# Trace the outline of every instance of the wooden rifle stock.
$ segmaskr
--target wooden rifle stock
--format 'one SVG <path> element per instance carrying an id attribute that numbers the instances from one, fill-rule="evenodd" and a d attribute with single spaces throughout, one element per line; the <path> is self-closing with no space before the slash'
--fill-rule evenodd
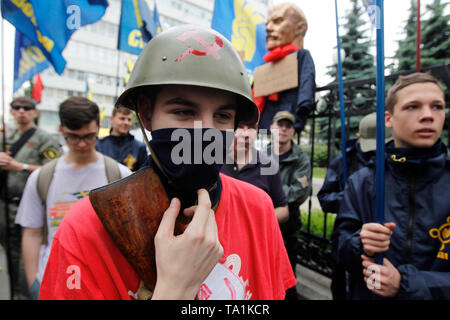
<path id="1" fill-rule="evenodd" d="M 169 200 L 165 189 L 159 177 L 151 167 L 147 167 L 125 178 L 100 188 L 91 191 L 89 197 L 92 205 L 105 228 L 121 252 L 139 276 L 149 290 L 153 293 L 156 282 L 156 270 L 154 238 L 164 213 L 169 206 Z M 175 235 L 181 233 L 181 224 L 177 222 L 174 231 Z"/>

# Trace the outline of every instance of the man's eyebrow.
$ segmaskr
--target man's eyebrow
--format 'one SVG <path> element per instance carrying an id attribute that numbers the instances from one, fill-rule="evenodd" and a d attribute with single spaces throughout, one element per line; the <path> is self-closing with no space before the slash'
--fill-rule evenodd
<path id="1" fill-rule="evenodd" d="M 228 109 L 232 110 L 237 111 L 237 105 L 235 104 L 229 103 L 231 104 L 226 104 L 219 107 L 218 110 L 230 110 Z"/>
<path id="2" fill-rule="evenodd" d="M 198 104 L 195 102 L 191 100 L 184 98 L 180 97 L 176 97 L 170 99 L 165 102 L 166 105 L 181 105 L 190 107 L 194 108 L 198 108 Z M 230 104 L 225 104 L 220 106 L 217 110 L 227 110 L 231 109 L 236 111 L 238 107 L 237 106 L 237 105 L 233 103 L 228 103 Z"/>
<path id="3" fill-rule="evenodd" d="M 188 99 L 187 99 L 180 97 L 176 97 L 170 99 L 165 102 L 166 105 L 174 104 L 178 105 L 182 105 L 192 107 L 198 107 L 198 104 Z"/>

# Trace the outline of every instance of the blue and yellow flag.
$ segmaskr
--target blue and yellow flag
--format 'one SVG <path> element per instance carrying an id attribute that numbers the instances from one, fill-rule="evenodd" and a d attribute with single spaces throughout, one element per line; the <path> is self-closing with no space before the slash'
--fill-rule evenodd
<path id="1" fill-rule="evenodd" d="M 92 92 L 88 81 L 86 78 L 86 80 L 85 97 L 90 100 L 93 101 L 93 97 Z"/>
<path id="2" fill-rule="evenodd" d="M 254 69 L 258 66 L 264 64 L 263 56 L 267 53 L 265 46 L 265 19 L 260 13 L 256 12 L 248 1 L 242 0 L 215 0 L 214 9 L 211 28 L 220 33 L 230 41 L 243 58 L 251 83 L 253 79 Z"/>
<path id="3" fill-rule="evenodd" d="M 61 74 L 65 68 L 66 62 L 61 54 L 74 31 L 85 25 L 93 23 L 100 19 L 104 14 L 108 4 L 107 0 L 14 0 L 1 0 L 1 9 L 3 18 L 7 20 L 26 36 L 39 48 L 58 74 Z"/>
<path id="4" fill-rule="evenodd" d="M 32 79 L 34 75 L 39 73 L 45 69 L 50 65 L 40 48 L 35 45 L 23 34 L 18 30 L 16 30 L 15 38 L 14 61 L 14 79 L 13 92 L 17 91 L 25 81 Z"/>
<path id="5" fill-rule="evenodd" d="M 124 51 L 134 54 L 139 55 L 145 44 L 161 31 L 161 25 L 159 19 L 159 15 L 155 1 L 153 13 L 149 8 L 148 4 L 146 0 L 122 0 L 122 10 L 119 29 L 118 49 Z"/>

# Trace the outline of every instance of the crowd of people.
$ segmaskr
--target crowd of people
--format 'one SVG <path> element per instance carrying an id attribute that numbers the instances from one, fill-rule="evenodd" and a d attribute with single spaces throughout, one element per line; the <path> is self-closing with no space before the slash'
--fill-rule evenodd
<path id="1" fill-rule="evenodd" d="M 266 97 L 263 108 L 255 102 L 243 63 L 230 42 L 212 30 L 188 25 L 167 30 L 151 40 L 138 58 L 126 90 L 119 96 L 110 120 L 112 127 L 110 135 L 99 140 L 99 109 L 96 103 L 81 97 L 70 97 L 59 105 L 60 130 L 69 150 L 64 155 L 54 138 L 37 127 L 34 121 L 37 115 L 36 102 L 27 98 L 16 98 L 11 103 L 11 111 L 18 128 L 7 135 L 8 148 L 0 153 L 0 167 L 2 174 L 1 245 L 8 250 L 11 281 L 15 299 L 297 299 L 296 284 L 303 281 L 296 274 L 297 244 L 301 222 L 298 208 L 311 194 L 312 176 L 309 156 L 292 138 L 302 130 L 314 102 L 304 94 L 305 86 L 314 87 L 307 78 L 286 96 Z M 342 153 L 331 162 L 318 198 L 324 211 L 337 213 L 332 238 L 334 269 L 332 290 L 334 299 L 370 299 L 374 296 L 396 299 L 450 299 L 450 263 L 448 259 L 450 228 L 450 201 L 447 195 L 450 181 L 449 151 L 440 138 L 445 120 L 445 99 L 442 87 L 433 76 L 422 72 L 400 77 L 386 95 L 386 121 L 385 224 L 375 223 L 375 118 L 373 113 L 361 120 L 357 140 L 347 143 L 346 156 L 349 173 L 345 182 L 342 173 Z M 133 252 L 111 235 L 108 226 L 90 202 L 89 194 L 99 188 L 114 193 L 113 182 L 119 180 L 132 191 L 127 203 L 111 203 L 124 208 L 137 201 L 140 187 L 151 197 L 155 186 L 134 183 L 145 170 L 156 175 L 168 198 L 162 217 L 155 222 L 154 255 L 135 259 L 150 259 L 156 270 L 155 282 L 147 281 L 134 266 Z M 306 19 L 297 8 L 277 6 L 268 20 L 269 39 L 276 41 L 275 31 L 295 24 L 303 37 L 307 28 Z M 129 134 L 134 111 L 141 126 L 153 134 L 147 146 Z M 271 141 L 263 151 L 255 147 L 256 132 L 263 127 L 270 130 Z M 203 53 L 191 48 L 198 39 L 215 44 Z M 181 164 L 175 156 L 183 144 L 173 136 L 183 136 L 190 144 L 182 149 Z M 295 49 L 303 60 L 310 55 L 299 43 Z M 375 256 L 384 256 L 382 264 L 375 264 Z M 128 222 L 122 228 L 143 228 Z M 207 161 L 206 154 L 213 154 L 214 162 Z M 312 59 L 306 63 L 306 68 L 314 67 Z M 291 24 L 283 26 L 282 17 Z M 301 100 L 295 91 L 303 92 Z"/>

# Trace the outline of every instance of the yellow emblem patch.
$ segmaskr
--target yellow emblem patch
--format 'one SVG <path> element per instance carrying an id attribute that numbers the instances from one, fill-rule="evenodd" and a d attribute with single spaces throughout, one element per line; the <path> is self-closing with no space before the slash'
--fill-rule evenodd
<path id="1" fill-rule="evenodd" d="M 448 253 L 442 251 L 445 249 L 445 244 L 450 243 L 450 215 L 447 219 L 447 223 L 443 224 L 442 226 L 438 228 L 434 228 L 429 231 L 429 233 L 432 238 L 436 238 L 440 240 L 441 244 L 441 246 L 437 255 L 437 257 L 446 260 L 448 260 Z"/>
<path id="2" fill-rule="evenodd" d="M 297 179 L 300 183 L 301 183 L 303 188 L 305 188 L 309 185 L 308 181 L 307 176 L 303 176 Z"/>
<path id="3" fill-rule="evenodd" d="M 134 163 L 136 163 L 137 159 L 132 156 L 132 154 L 129 154 L 123 161 L 124 165 L 125 163 L 129 169 L 132 170 L 133 168 Z"/>
<path id="4" fill-rule="evenodd" d="M 55 147 L 51 146 L 43 152 L 43 154 L 46 158 L 50 160 L 53 159 L 57 158 L 59 154 Z"/>
<path id="5" fill-rule="evenodd" d="M 391 158 L 392 160 L 396 162 L 400 162 L 402 163 L 406 162 L 406 157 L 397 158 L 396 155 L 392 155 Z"/>

